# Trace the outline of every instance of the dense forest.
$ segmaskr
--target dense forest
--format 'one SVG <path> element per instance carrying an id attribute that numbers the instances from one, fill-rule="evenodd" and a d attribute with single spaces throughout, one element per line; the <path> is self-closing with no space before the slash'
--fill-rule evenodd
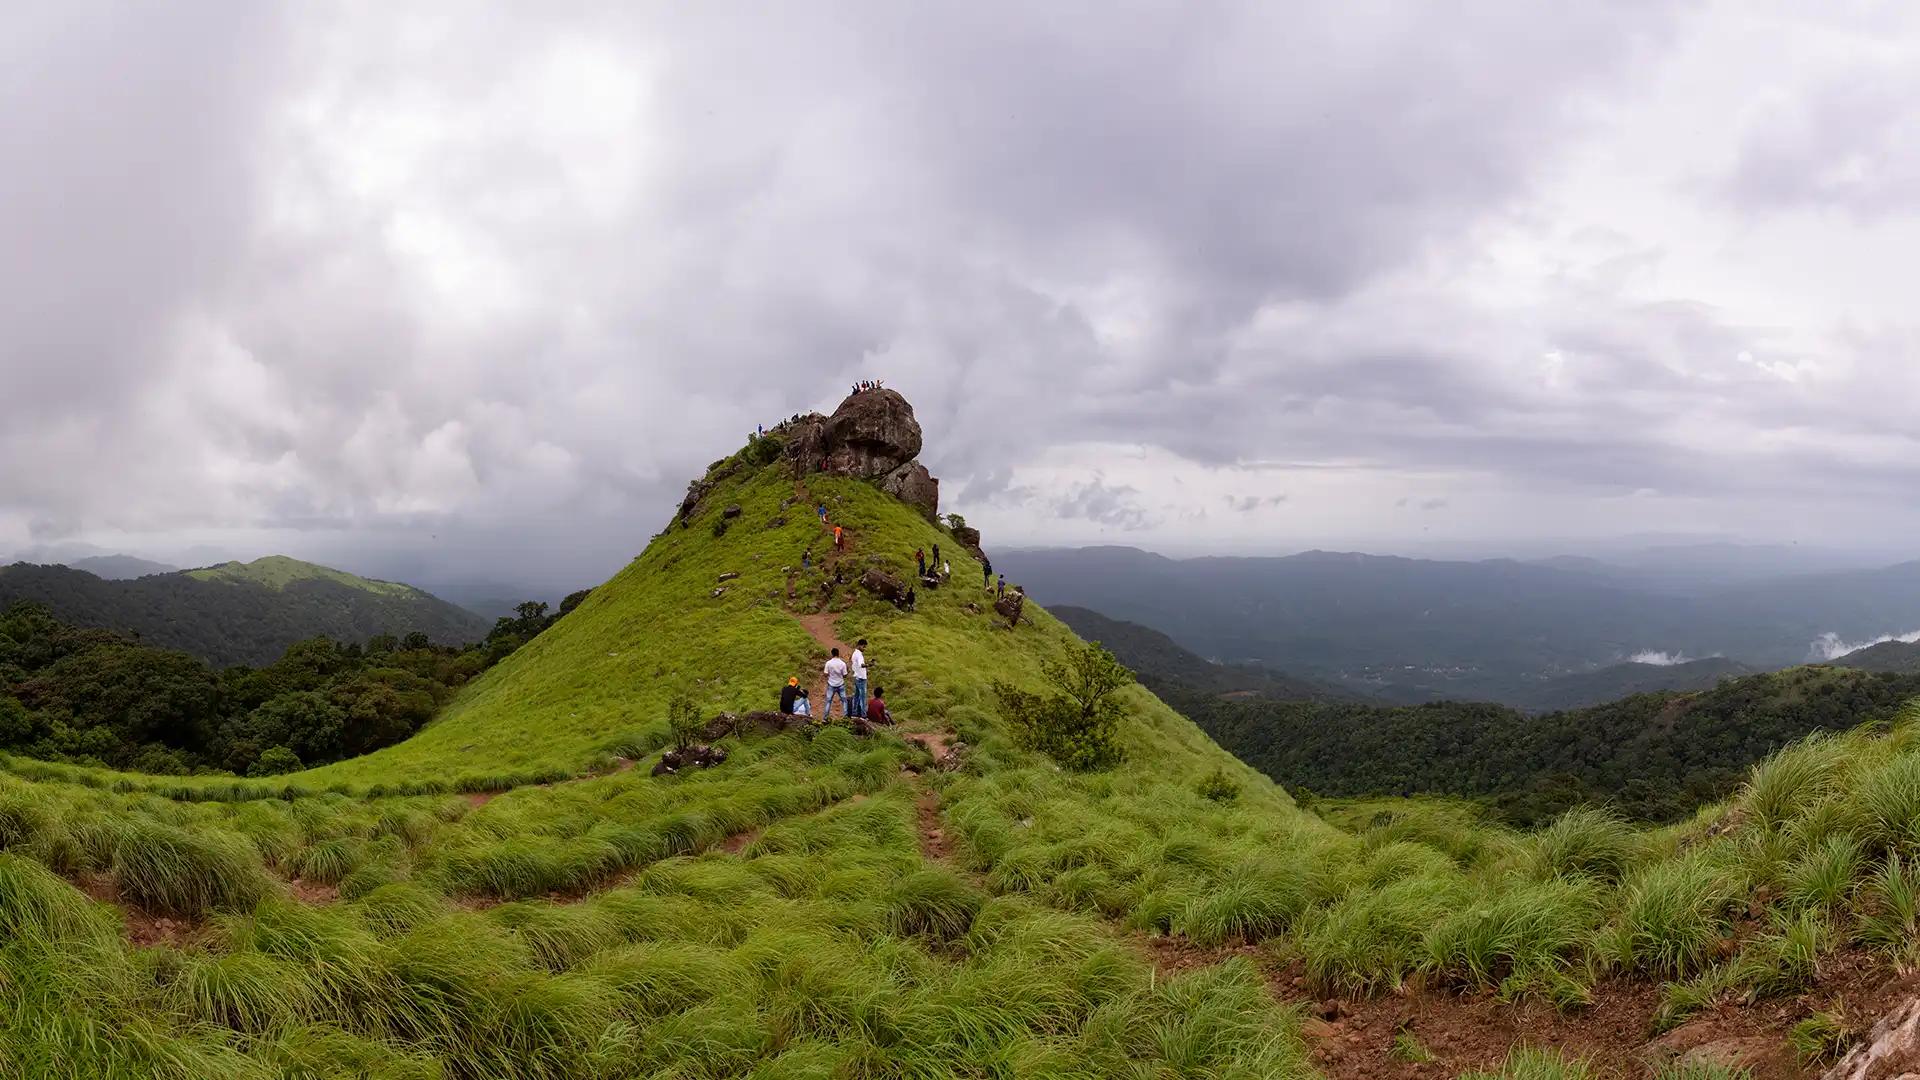
<path id="1" fill-rule="evenodd" d="M 1447 702 L 1399 707 L 1330 702 L 1229 699 L 1162 680 L 1144 680 L 1227 749 L 1297 793 L 1346 796 L 1439 793 L 1480 798 L 1512 824 L 1535 826 L 1579 803 L 1604 803 L 1637 820 L 1670 821 L 1729 793 L 1754 762 L 1812 732 L 1839 730 L 1890 717 L 1920 692 L 1920 675 L 1870 672 L 1840 667 L 1811 666 L 1726 680 L 1710 691 L 1635 695 L 1612 703 L 1536 717 L 1496 704 Z"/>
<path id="2" fill-rule="evenodd" d="M 342 642 L 320 635 L 295 642 L 270 664 L 216 669 L 187 652 L 150 645 L 120 632 L 63 623 L 46 604 L 20 600 L 0 612 L 0 749 L 46 759 L 158 773 L 221 771 L 250 775 L 274 774 L 351 757 L 403 740 L 419 729 L 459 687 L 520 647 L 584 599 L 585 591 L 573 594 L 550 616 L 545 603 L 522 603 L 515 616 L 501 618 L 481 642 L 463 646 L 437 645 L 421 631 L 376 634 L 361 642 Z"/>
<path id="3" fill-rule="evenodd" d="M 477 639 L 488 631 L 485 619 L 408 586 L 367 580 L 294 560 L 269 558 L 253 564 L 146 576 L 130 580 L 109 580 L 69 567 L 20 563 L 0 568 L 0 610 L 19 600 L 37 601 L 65 624 L 126 632 L 148 645 L 183 651 L 217 666 L 271 664 L 296 643 L 319 634 L 336 640 L 362 642 L 381 633 L 422 634 L 438 645 L 455 645 Z M 255 566 L 273 570 L 273 575 L 246 573 Z"/>

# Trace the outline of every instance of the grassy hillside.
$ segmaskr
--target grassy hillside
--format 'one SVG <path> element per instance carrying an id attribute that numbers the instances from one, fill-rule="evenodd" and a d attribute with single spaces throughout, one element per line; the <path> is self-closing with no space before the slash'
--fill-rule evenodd
<path id="1" fill-rule="evenodd" d="M 295 642 L 320 635 L 357 644 L 379 634 L 424 633 L 437 644 L 460 644 L 481 639 L 491 627 L 489 621 L 409 586 L 371 580 L 282 557 L 268 557 L 247 564 L 231 563 L 209 568 L 110 581 L 70 567 L 17 564 L 0 568 L 0 610 L 21 599 L 43 603 L 64 623 L 135 633 L 147 644 L 184 651 L 219 666 L 270 664 Z"/>
<path id="2" fill-rule="evenodd" d="M 1920 836 L 1920 720 L 1807 745 L 1765 765 L 1736 803 L 1669 830 L 1642 832 L 1585 812 L 1534 836 L 1487 828 L 1444 804 L 1375 811 L 1339 826 L 1303 810 L 1140 687 L 1125 691 L 1122 766 L 1076 774 L 1016 745 L 988 687 L 996 679 L 1043 691 L 1042 662 L 1075 646 L 1065 626 L 1029 605 L 1031 621 L 1009 631 L 966 586 L 978 565 L 956 557 L 956 586 L 923 593 L 913 614 L 832 587 L 811 499 L 823 499 L 854 540 L 841 570 L 904 565 L 915 545 L 953 542 L 912 511 L 856 481 L 810 478 L 802 502 L 780 469 L 743 467 L 577 610 L 465 689 L 439 720 L 403 745 L 267 783 L 159 781 L 11 761 L 0 799 L 0 984 L 19 990 L 0 1013 L 0 1059 L 17 1075 L 91 1077 L 1280 1077 L 1404 1075 L 1386 1046 L 1304 1032 L 1294 1000 L 1332 995 L 1389 1001 L 1398 989 L 1445 1010 L 1457 1001 L 1558 1003 L 1570 1017 L 1623 984 L 1665 988 L 1661 1015 L 1635 1014 L 1648 1032 L 1746 993 L 1775 999 L 1821 985 L 1818 960 L 1847 944 L 1904 956 L 1913 919 L 1889 899 L 1911 872 L 1894 858 Z M 825 600 L 840 641 L 863 637 L 903 730 L 969 746 L 952 772 L 896 732 L 860 739 L 841 727 L 726 740 L 726 763 L 682 775 L 649 775 L 671 695 L 686 693 L 706 712 L 766 706 L 788 674 L 811 675 L 823 653 L 805 625 Z M 1507 1045 L 1443 1048 L 1450 1074 L 1497 1067 Z M 496 798 L 454 792 L 521 782 Z"/>

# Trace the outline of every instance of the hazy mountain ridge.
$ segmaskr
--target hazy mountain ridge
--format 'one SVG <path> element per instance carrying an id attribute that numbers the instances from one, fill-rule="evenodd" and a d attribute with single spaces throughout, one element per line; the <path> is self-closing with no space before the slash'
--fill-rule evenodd
<path id="1" fill-rule="evenodd" d="M 1252 665 L 1229 665 L 1210 660 L 1181 646 L 1165 634 L 1140 624 L 1113 619 L 1092 610 L 1068 605 L 1050 608 L 1051 613 L 1084 639 L 1098 641 L 1111 650 L 1151 688 L 1168 682 L 1193 690 L 1231 696 L 1242 695 L 1288 700 L 1362 700 L 1364 695 L 1341 687 L 1299 678 Z"/>
<path id="2" fill-rule="evenodd" d="M 1652 652 L 1687 658 L 1723 657 L 1747 667 L 1769 669 L 1824 659 L 1825 641 L 1868 641 L 1920 627 L 1920 562 L 1870 570 L 1843 570 L 1703 588 L 1696 596 L 1660 591 L 1568 567 L 1503 559 L 1467 562 L 1314 551 L 1273 558 L 1217 557 L 1175 560 L 1128 548 L 1008 551 L 998 563 L 1041 602 L 1083 607 L 1158 629 L 1194 652 L 1358 687 L 1404 700 L 1487 698 L 1531 706 L 1541 683 L 1566 676 L 1588 675 Z"/>

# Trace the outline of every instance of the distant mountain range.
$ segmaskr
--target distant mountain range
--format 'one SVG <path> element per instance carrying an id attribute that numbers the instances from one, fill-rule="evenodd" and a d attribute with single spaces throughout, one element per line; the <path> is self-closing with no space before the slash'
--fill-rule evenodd
<path id="1" fill-rule="evenodd" d="M 172 573 L 180 568 L 124 554 L 81 557 L 63 563 L 71 568 L 86 571 L 106 580 L 125 580 L 155 574 Z"/>
<path id="2" fill-rule="evenodd" d="M 1082 607 L 1154 628 L 1196 653 L 1228 663 L 1245 663 L 1394 700 L 1483 699 L 1535 710 L 1570 707 L 1640 690 L 1701 688 L 1729 674 L 1832 659 L 1857 643 L 1920 628 L 1920 563 L 1726 582 L 1707 574 L 1686 576 L 1684 559 L 1668 552 L 1651 572 L 1600 560 L 1448 561 L 1314 551 L 1286 557 L 1171 559 L 1127 547 L 996 552 L 996 564 L 1043 604 Z"/>
<path id="3" fill-rule="evenodd" d="M 459 644 L 484 638 L 491 621 L 411 586 L 374 580 L 281 556 L 270 556 L 259 560 L 116 580 L 67 566 L 18 563 L 0 568 L 0 609 L 22 599 L 44 603 L 64 622 L 133 632 L 148 644 L 179 649 L 219 665 L 271 663 L 293 642 L 320 635 L 358 643 L 378 634 L 423 632 L 436 643 Z"/>

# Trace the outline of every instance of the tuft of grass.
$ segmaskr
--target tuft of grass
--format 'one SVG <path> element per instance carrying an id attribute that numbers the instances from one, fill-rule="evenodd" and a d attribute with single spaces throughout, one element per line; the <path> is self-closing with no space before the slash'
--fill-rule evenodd
<path id="1" fill-rule="evenodd" d="M 1558 876 L 1590 876 L 1605 881 L 1614 881 L 1622 877 L 1634 862 L 1641 845 L 1641 839 L 1631 826 L 1607 811 L 1590 807 L 1580 807 L 1569 811 L 1528 840 L 1526 852 L 1533 876 L 1542 879 Z"/>
<path id="2" fill-rule="evenodd" d="M 1920 946 L 1920 872 L 1896 853 L 1891 855 L 1863 889 L 1859 904 L 1860 916 L 1854 937 L 1861 943 L 1891 956 L 1898 961 L 1911 962 Z"/>
<path id="3" fill-rule="evenodd" d="M 1396 1032 L 1389 1051 L 1389 1056 L 1392 1060 L 1405 1063 L 1430 1063 L 1437 1060 L 1436 1056 L 1421 1043 L 1411 1030 L 1403 1028 Z"/>
<path id="4" fill-rule="evenodd" d="M 1476 1071 L 1461 1074 L 1458 1080 L 1594 1080 L 1596 1074 L 1584 1059 L 1569 1059 L 1552 1050 L 1528 1047 L 1513 1051 L 1497 1072 Z"/>
<path id="5" fill-rule="evenodd" d="M 131 821 L 121 829 L 113 848 L 112 873 L 122 898 L 152 911 L 198 918 L 216 909 L 230 910 L 250 908 L 268 892 L 268 882 L 255 847 L 235 834 L 208 830 L 194 831 L 150 821 Z"/>
<path id="6" fill-rule="evenodd" d="M 1788 1041 L 1802 1060 L 1810 1064 L 1827 1064 L 1842 1058 L 1860 1039 L 1858 1027 L 1838 1008 L 1813 1013 L 1795 1024 L 1788 1032 Z"/>
<path id="7" fill-rule="evenodd" d="M 1702 849 L 1650 865 L 1624 884 L 1621 909 L 1610 934 L 1609 959 L 1624 968 L 1656 975 L 1685 977 L 1701 969 L 1731 932 L 1731 915 L 1743 899 L 1739 881 L 1718 852 Z"/>
<path id="8" fill-rule="evenodd" d="M 888 930 L 902 936 L 920 936 L 941 944 L 957 941 L 970 931 L 985 899 L 978 891 L 950 870 L 928 867 L 899 878 L 883 898 Z"/>

